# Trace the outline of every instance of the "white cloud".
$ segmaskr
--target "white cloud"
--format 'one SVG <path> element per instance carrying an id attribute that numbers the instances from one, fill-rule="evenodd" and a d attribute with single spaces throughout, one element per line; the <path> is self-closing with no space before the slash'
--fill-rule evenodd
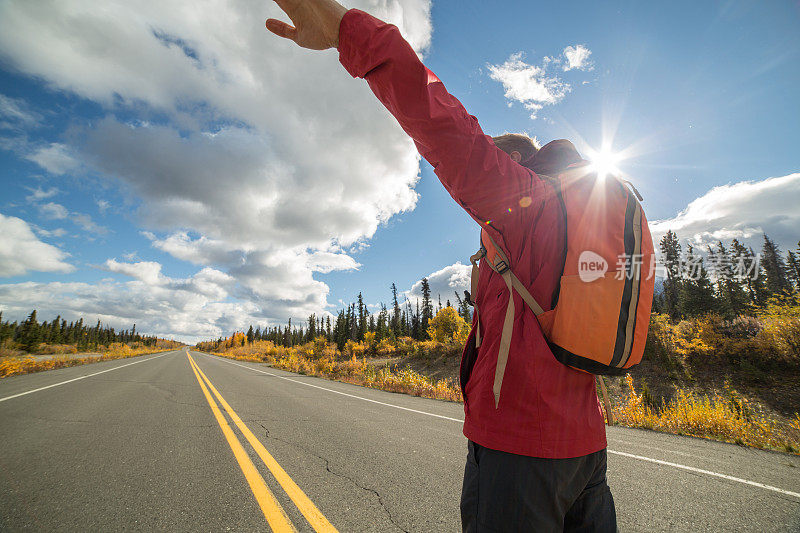
<path id="1" fill-rule="evenodd" d="M 524 55 L 521 51 L 512 55 L 501 65 L 488 65 L 491 79 L 502 83 L 505 90 L 505 97 L 511 101 L 516 101 L 521 103 L 528 109 L 532 111 L 531 118 L 536 118 L 536 114 L 543 106 L 556 104 L 562 100 L 571 89 L 570 85 L 555 76 L 547 76 L 546 66 L 550 63 L 549 57 L 541 67 L 528 64 L 523 61 Z"/>
<path id="2" fill-rule="evenodd" d="M 45 190 L 40 187 L 36 188 L 27 188 L 32 193 L 25 198 L 29 202 L 36 202 L 53 197 L 60 192 L 55 186 Z"/>
<path id="3" fill-rule="evenodd" d="M 234 287 L 235 281 L 230 275 L 215 269 L 206 267 L 190 278 L 182 279 L 171 278 L 162 274 L 162 266 L 159 262 L 145 261 L 127 263 L 118 261 L 114 259 L 108 259 L 101 268 L 113 272 L 125 275 L 141 281 L 152 287 L 163 287 L 175 290 L 182 290 L 199 294 L 211 300 L 222 300 L 226 298 Z"/>
<path id="4" fill-rule="evenodd" d="M 155 235 L 145 234 L 152 242 L 153 246 L 177 258 L 199 265 L 217 265 L 236 280 L 235 296 L 258 304 L 275 322 L 282 322 L 289 318 L 304 319 L 311 313 L 322 313 L 328 306 L 326 299 L 329 289 L 325 284 L 313 279 L 313 272 L 327 273 L 336 270 L 349 270 L 361 266 L 349 256 L 325 250 L 309 251 L 300 247 L 294 248 L 274 247 L 243 250 L 220 239 L 210 239 L 204 236 L 193 238 L 185 232 L 172 234 L 164 239 L 158 239 Z"/>
<path id="5" fill-rule="evenodd" d="M 449 298 L 452 305 L 456 306 L 455 292 L 460 298 L 464 298 L 464 290 L 470 290 L 471 265 L 464 265 L 460 261 L 432 273 L 427 276 L 431 291 L 431 298 L 435 305 L 438 305 L 438 299 L 440 295 L 444 306 Z M 406 291 L 405 295 L 414 305 L 417 299 L 421 302 L 422 294 L 422 284 L 421 280 L 413 285 L 410 290 Z"/>
<path id="6" fill-rule="evenodd" d="M 652 221 L 650 227 L 656 247 L 661 237 L 669 230 L 676 232 L 680 240 L 690 240 L 695 245 L 703 248 L 707 245 L 736 238 L 753 246 L 756 250 L 760 249 L 764 232 L 784 249 L 796 247 L 800 234 L 800 172 L 781 177 L 773 177 L 758 181 L 743 181 L 716 187 L 689 203 L 687 207 L 671 219 Z"/>
<path id="7" fill-rule="evenodd" d="M 532 112 L 531 118 L 537 118 L 537 114 L 545 105 L 554 105 L 562 101 L 572 89 L 571 85 L 555 75 L 548 74 L 555 67 L 561 71 L 578 70 L 589 71 L 593 69 L 593 64 L 590 58 L 592 52 L 582 44 L 565 47 L 561 55 L 557 57 L 545 56 L 540 67 L 524 62 L 524 52 L 513 53 L 503 64 L 487 65 L 490 78 L 503 84 L 509 107 L 515 101 L 521 103 Z"/>
<path id="8" fill-rule="evenodd" d="M 57 228 L 53 230 L 48 230 L 32 224 L 30 225 L 38 236 L 49 238 L 52 237 L 62 237 L 68 233 L 62 228 Z"/>
<path id="9" fill-rule="evenodd" d="M 50 203 L 39 205 L 38 207 L 41 215 L 46 218 L 50 219 L 59 220 L 65 219 L 69 216 L 69 212 L 63 205 L 52 202 L 48 202 Z"/>
<path id="10" fill-rule="evenodd" d="M 109 271 L 126 275 L 142 281 L 151 285 L 157 285 L 166 284 L 168 280 L 161 274 L 162 264 L 155 262 L 145 262 L 127 263 L 119 262 L 114 259 L 108 259 L 103 266 Z"/>
<path id="11" fill-rule="evenodd" d="M 243 262 L 243 253 L 236 251 L 234 247 L 221 240 L 216 240 L 203 236 L 193 240 L 186 232 L 174 233 L 163 239 L 159 239 L 150 232 L 143 232 L 144 236 L 152 241 L 153 246 L 179 259 L 199 265 L 212 264 L 235 264 Z"/>
<path id="12" fill-rule="evenodd" d="M 349 270 L 359 268 L 361 265 L 348 255 L 340 253 L 335 253 L 322 251 L 318 251 L 308 255 L 307 267 L 316 272 L 327 273 L 336 270 Z"/>
<path id="13" fill-rule="evenodd" d="M 364 142 L 339 139 L 329 143 L 339 145 L 340 153 L 335 157 L 324 149 L 313 157 L 298 156 L 293 163 L 282 162 L 265 136 L 244 128 L 226 128 L 212 135 L 200 132 L 182 136 L 172 128 L 157 126 L 132 127 L 109 119 L 100 122 L 87 135 L 84 153 L 102 172 L 119 178 L 146 201 L 140 215 L 153 227 L 166 230 L 183 227 L 242 249 L 271 245 L 325 247 L 332 241 L 348 244 L 373 235 L 379 224 L 399 212 L 413 209 L 417 196 L 411 188 L 417 180 L 418 157 L 410 151 L 403 157 L 400 152 L 412 145 L 405 140 L 385 153 L 399 165 L 395 169 L 382 162 L 383 157 Z"/>
<path id="14" fill-rule="evenodd" d="M 103 226 L 96 224 L 89 215 L 80 213 L 71 213 L 71 220 L 89 233 L 103 235 L 107 234 L 110 230 Z"/>
<path id="15" fill-rule="evenodd" d="M 112 280 L 103 280 L 96 284 L 82 283 L 42 283 L 30 282 L 0 285 L 0 302 L 3 302 L 4 319 L 23 319 L 33 309 L 37 309 L 40 319 L 50 320 L 59 314 L 66 320 L 75 320 L 82 317 L 91 323 L 97 319 L 118 329 L 129 329 L 135 323 L 138 332 L 173 338 L 190 343 L 230 334 L 234 330 L 242 330 L 250 324 L 267 324 L 256 305 L 248 302 L 215 302 L 220 293 L 211 291 L 211 296 L 183 288 L 149 284 L 142 281 L 117 282 Z M 206 276 L 202 271 L 193 277 L 199 287 L 205 282 Z"/>
<path id="16" fill-rule="evenodd" d="M 233 277 L 221 271 L 208 267 L 206 267 L 187 280 L 171 280 L 169 285 L 173 288 L 187 291 L 203 295 L 213 301 L 217 302 L 226 298 L 234 288 L 235 282 Z"/>
<path id="17" fill-rule="evenodd" d="M 89 215 L 75 212 L 71 212 L 63 205 L 51 202 L 37 206 L 42 217 L 52 220 L 61 220 L 68 219 L 85 230 L 87 232 L 93 235 L 104 235 L 109 233 L 109 229 L 105 227 L 96 224 Z"/>
<path id="18" fill-rule="evenodd" d="M 364 242 L 393 215 L 415 208 L 419 159 L 410 140 L 360 80 L 352 80 L 337 61 L 336 52 L 312 53 L 267 33 L 262 22 L 268 17 L 286 18 L 275 4 L 219 0 L 200 9 L 191 2 L 105 2 L 101 11 L 89 0 L 65 0 L 46 3 L 26 2 L 1 4 L 0 16 L 0 58 L 22 72 L 45 80 L 50 85 L 96 102 L 108 110 L 108 117 L 84 128 L 72 128 L 66 145 L 55 143 L 28 156 L 51 173 L 70 172 L 80 163 L 132 191 L 141 199 L 140 219 L 150 232 L 154 246 L 181 259 L 222 270 L 237 279 L 238 295 L 273 313 L 317 312 L 327 307 L 328 286 L 313 279 L 313 273 L 359 267 L 353 258 L 333 250 Z M 429 45 L 431 36 L 430 0 L 362 0 L 349 3 L 396 24 L 419 53 Z M 113 118 L 120 107 L 137 118 L 127 124 Z"/>
<path id="19" fill-rule="evenodd" d="M 98 319 L 117 328 L 130 328 L 135 322 L 139 331 L 174 338 L 192 343 L 214 337 L 228 335 L 235 330 L 242 330 L 251 324 L 263 326 L 286 322 L 288 307 L 279 308 L 274 316 L 267 310 L 249 301 L 226 301 L 237 290 L 235 277 L 207 266 L 188 278 L 173 278 L 163 275 L 161 263 L 146 261 L 129 263 L 110 258 L 99 268 L 133 278 L 133 281 L 122 282 L 106 279 L 95 284 L 83 283 L 24 283 L 0 285 L 0 298 L 6 318 L 24 317 L 34 308 L 38 310 L 41 318 L 49 318 L 60 313 L 67 321 L 83 317 L 90 322 Z"/>
<path id="20" fill-rule="evenodd" d="M 0 94 L 0 130 L 18 130 L 38 125 L 42 118 L 39 114 L 32 111 L 24 100 L 13 98 Z"/>
<path id="21" fill-rule="evenodd" d="M 6 277 L 24 275 L 30 271 L 59 272 L 70 272 L 74 270 L 73 266 L 65 262 L 67 254 L 58 248 L 39 240 L 25 221 L 19 218 L 0 214 L 0 277 Z"/>
<path id="22" fill-rule="evenodd" d="M 567 46 L 563 51 L 563 55 L 566 61 L 562 65 L 563 70 L 567 71 L 575 69 L 589 71 L 593 69 L 593 64 L 590 58 L 592 52 L 583 45 L 579 44 L 574 46 Z"/>
<path id="23" fill-rule="evenodd" d="M 49 146 L 39 148 L 24 157 L 29 160 L 34 162 L 44 169 L 52 174 L 59 175 L 67 173 L 79 167 L 79 162 L 75 159 L 70 150 L 66 145 L 59 143 L 51 143 Z"/>
<path id="24" fill-rule="evenodd" d="M 96 204 L 100 213 L 103 214 L 111 207 L 111 205 L 107 200 L 101 199 L 96 199 Z"/>

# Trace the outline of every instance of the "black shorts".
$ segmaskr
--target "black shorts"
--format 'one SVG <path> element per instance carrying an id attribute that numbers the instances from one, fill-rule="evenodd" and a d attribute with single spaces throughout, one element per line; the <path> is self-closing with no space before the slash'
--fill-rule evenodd
<path id="1" fill-rule="evenodd" d="M 617 531 L 616 514 L 613 498 L 606 481 L 607 454 L 606 449 L 581 457 L 565 459 L 534 458 L 485 448 L 469 441 L 461 500 L 462 532 L 548 532 L 555 531 L 612 533 Z"/>

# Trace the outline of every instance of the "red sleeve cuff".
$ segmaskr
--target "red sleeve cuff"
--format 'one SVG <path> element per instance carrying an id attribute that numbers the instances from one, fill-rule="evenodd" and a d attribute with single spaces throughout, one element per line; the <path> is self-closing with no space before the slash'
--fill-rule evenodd
<path id="1" fill-rule="evenodd" d="M 338 51 L 340 62 L 352 77 L 363 78 L 371 69 L 370 58 L 373 54 L 369 47 L 373 35 L 380 26 L 386 26 L 384 22 L 358 9 L 350 9 L 345 14 L 340 22 Z"/>

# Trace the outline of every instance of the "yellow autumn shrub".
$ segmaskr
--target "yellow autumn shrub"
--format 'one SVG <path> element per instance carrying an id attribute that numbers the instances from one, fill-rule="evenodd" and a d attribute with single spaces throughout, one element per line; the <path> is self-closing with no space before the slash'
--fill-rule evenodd
<path id="1" fill-rule="evenodd" d="M 441 309 L 429 322 L 428 329 L 428 333 L 431 339 L 437 342 L 442 343 L 457 341 L 459 337 L 459 333 L 467 326 L 465 321 L 457 312 L 453 307 L 448 306 Z"/>
<path id="2" fill-rule="evenodd" d="M 800 359 L 800 303 L 798 303 L 798 295 L 792 296 L 780 296 L 771 298 L 764 308 L 757 310 L 757 316 L 761 323 L 763 328 L 758 336 L 761 343 L 785 360 L 796 362 Z"/>
<path id="3" fill-rule="evenodd" d="M 123 343 L 112 343 L 98 355 L 79 357 L 58 356 L 45 359 L 37 359 L 32 356 L 18 357 L 4 357 L 0 359 L 0 378 L 11 376 L 93 363 L 103 361 L 113 360 L 138 356 L 165 351 L 163 348 L 145 346 L 137 343 L 133 347 Z"/>
<path id="4" fill-rule="evenodd" d="M 790 426 L 789 431 L 781 431 L 774 421 L 754 416 L 745 399 L 728 387 L 728 398 L 716 394 L 712 397 L 696 395 L 679 389 L 675 398 L 668 402 L 663 402 L 661 407 L 653 409 L 644 402 L 642 395 L 636 392 L 631 375 L 625 377 L 628 390 L 625 399 L 612 410 L 616 421 L 622 425 L 714 439 L 763 448 L 770 448 L 796 452 L 800 449 L 800 416 L 796 415 Z"/>

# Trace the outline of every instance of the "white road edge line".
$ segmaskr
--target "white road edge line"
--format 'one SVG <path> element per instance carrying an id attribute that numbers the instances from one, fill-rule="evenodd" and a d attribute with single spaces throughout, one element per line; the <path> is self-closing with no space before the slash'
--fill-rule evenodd
<path id="1" fill-rule="evenodd" d="M 143 359 L 130 363 L 83 376 L 46 386 L 9 396 L 0 399 L 1 402 L 47 389 L 66 384 L 83 379 L 101 374 L 122 368 L 143 362 L 153 360 L 173 352 L 167 352 L 157 356 L 147 359 Z"/>
<path id="2" fill-rule="evenodd" d="M 618 451 L 608 450 L 609 453 L 663 465 L 721 478 L 761 488 L 770 490 L 800 499 L 800 493 L 793 492 L 768 485 L 710 471 L 688 466 L 670 462 L 646 457 Z"/>
<path id="3" fill-rule="evenodd" d="M 800 493 L 793 492 L 768 485 L 719 473 L 689 466 L 608 449 L 608 453 L 681 469 L 741 483 L 748 485 L 773 491 L 800 499 Z M 206 356 L 211 357 L 230 364 L 296 383 L 357 399 L 403 410 L 452 421 L 463 423 L 463 419 L 459 419 L 404 407 L 374 400 L 330 389 L 283 376 L 278 375 L 231 361 L 225 358 L 214 356 L 200 352 L 196 352 Z"/>

